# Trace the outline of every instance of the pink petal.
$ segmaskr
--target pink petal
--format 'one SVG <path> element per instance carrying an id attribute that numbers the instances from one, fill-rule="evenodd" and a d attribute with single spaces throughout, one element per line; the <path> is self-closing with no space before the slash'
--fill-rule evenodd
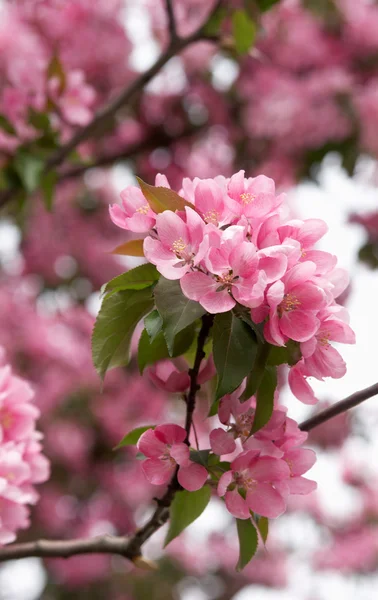
<path id="1" fill-rule="evenodd" d="M 213 452 L 219 456 L 231 453 L 235 450 L 236 446 L 235 442 L 232 436 L 232 434 L 228 433 L 222 429 L 218 428 L 211 431 L 210 436 L 210 445 Z"/>
<path id="2" fill-rule="evenodd" d="M 220 497 L 224 496 L 227 491 L 228 486 L 230 485 L 233 480 L 233 476 L 232 471 L 226 471 L 220 478 L 218 484 L 217 492 Z"/>
<path id="3" fill-rule="evenodd" d="M 254 450 L 247 450 L 249 451 L 243 452 L 236 457 L 233 461 L 231 465 L 232 471 L 237 472 L 243 471 L 247 469 L 252 461 L 254 461 L 259 454 L 259 452 Z"/>
<path id="4" fill-rule="evenodd" d="M 232 309 L 236 304 L 235 300 L 231 297 L 227 290 L 223 290 L 218 292 L 214 291 L 208 293 L 200 299 L 200 303 L 206 311 L 212 314 L 226 312 Z"/>
<path id="5" fill-rule="evenodd" d="M 237 518 L 242 519 L 249 519 L 251 516 L 250 511 L 245 499 L 243 499 L 236 489 L 235 490 L 226 492 L 225 496 L 225 500 L 226 506 L 228 510 L 231 514 Z"/>
<path id="6" fill-rule="evenodd" d="M 310 449 L 304 448 L 296 448 L 298 449 L 293 449 L 286 452 L 284 458 L 286 462 L 287 460 L 290 468 L 291 475 L 296 476 L 302 475 L 306 472 L 315 464 L 316 460 L 316 455 L 314 451 Z"/>
<path id="7" fill-rule="evenodd" d="M 153 429 L 149 429 L 143 433 L 138 442 L 137 445 L 138 450 L 146 456 L 150 458 L 155 458 L 160 457 L 164 453 L 166 449 L 166 445 L 164 442 L 157 438 Z"/>
<path id="8" fill-rule="evenodd" d="M 157 215 L 156 220 L 156 226 L 161 242 L 167 249 L 171 249 L 174 242 L 180 240 L 187 245 L 189 242 L 188 229 L 184 221 L 175 213 L 169 210 Z"/>
<path id="9" fill-rule="evenodd" d="M 245 171 L 241 170 L 232 176 L 228 184 L 228 193 L 232 199 L 239 201 L 241 195 L 244 191 L 244 179 Z"/>
<path id="10" fill-rule="evenodd" d="M 309 279 L 314 275 L 316 271 L 316 264 L 310 261 L 305 261 L 294 266 L 285 276 L 285 285 L 287 293 L 294 287 L 301 284 Z"/>
<path id="11" fill-rule="evenodd" d="M 289 372 L 288 380 L 290 388 L 295 397 L 301 401 L 306 404 L 312 405 L 317 403 L 317 400 L 311 387 L 307 382 L 305 378 L 301 373 L 299 369 L 295 367 L 292 367 Z"/>
<path id="12" fill-rule="evenodd" d="M 272 309 L 276 309 L 277 306 L 282 302 L 284 295 L 285 287 L 282 281 L 277 281 L 271 285 L 267 293 L 267 301 L 269 305 Z"/>
<path id="13" fill-rule="evenodd" d="M 125 223 L 125 219 L 126 217 L 125 213 L 122 209 L 118 204 L 114 204 L 109 206 L 109 211 L 110 217 L 113 223 L 119 227 L 124 229 L 128 229 Z"/>
<path id="14" fill-rule="evenodd" d="M 302 342 L 306 341 L 315 335 L 319 327 L 320 323 L 313 313 L 307 312 L 300 310 L 284 311 L 279 324 L 282 333 L 294 341 Z"/>
<path id="15" fill-rule="evenodd" d="M 178 480 L 181 486 L 185 489 L 189 491 L 194 491 L 198 490 L 202 488 L 208 476 L 207 470 L 201 465 L 192 462 L 189 466 L 180 467 L 178 474 Z"/>
<path id="16" fill-rule="evenodd" d="M 200 272 L 197 271 L 188 273 L 182 278 L 180 282 L 182 290 L 186 297 L 192 300 L 199 301 L 210 291 L 214 291 L 219 285 L 212 277 Z"/>
<path id="17" fill-rule="evenodd" d="M 266 483 L 258 483 L 254 491 L 248 491 L 247 494 L 246 502 L 249 508 L 260 515 L 270 518 L 276 518 L 285 512 L 286 508 L 285 502 L 281 494 L 270 485 Z"/>
<path id="18" fill-rule="evenodd" d="M 175 444 L 171 447 L 170 452 L 170 456 L 181 466 L 187 466 L 189 462 L 190 453 L 189 448 L 186 444 L 182 443 L 178 443 L 180 444 Z"/>
<path id="19" fill-rule="evenodd" d="M 176 444 L 183 442 L 186 438 L 186 432 L 184 428 L 175 424 L 163 424 L 156 427 L 154 431 L 156 436 L 167 444 L 171 445 Z"/>
<path id="20" fill-rule="evenodd" d="M 288 481 L 289 489 L 291 494 L 296 494 L 305 495 L 310 493 L 317 489 L 317 484 L 315 481 L 302 477 L 294 477 Z"/>
<path id="21" fill-rule="evenodd" d="M 310 283 L 302 283 L 301 285 L 293 287 L 290 292 L 300 303 L 301 309 L 306 310 L 318 310 L 324 306 L 326 300 L 325 295 L 322 289 Z"/>
<path id="22" fill-rule="evenodd" d="M 233 249 L 229 257 L 230 265 L 234 272 L 234 274 L 244 278 L 248 278 L 255 273 L 257 267 L 256 248 L 251 242 L 243 242 Z"/>
<path id="23" fill-rule="evenodd" d="M 251 465 L 248 470 L 251 478 L 259 482 L 264 482 L 285 479 L 290 477 L 290 470 L 287 464 L 284 460 L 277 459 L 269 457 L 257 457 L 255 464 Z"/>
<path id="24" fill-rule="evenodd" d="M 142 463 L 142 469 L 146 477 L 149 482 L 155 485 L 161 485 L 165 484 L 169 482 L 175 470 L 175 464 L 173 464 L 168 460 L 160 460 L 156 458 L 150 458 Z"/>
<path id="25" fill-rule="evenodd" d="M 323 220 L 319 219 L 306 219 L 300 229 L 298 238 L 303 248 L 306 249 L 310 248 L 326 234 L 328 230 L 328 226 Z"/>

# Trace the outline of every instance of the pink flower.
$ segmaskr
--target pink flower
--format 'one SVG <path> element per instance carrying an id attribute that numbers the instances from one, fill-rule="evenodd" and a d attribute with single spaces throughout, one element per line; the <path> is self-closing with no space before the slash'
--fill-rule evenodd
<path id="1" fill-rule="evenodd" d="M 315 490 L 317 486 L 316 482 L 303 477 L 301 476 L 310 469 L 316 463 L 316 455 L 314 451 L 310 449 L 300 448 L 293 448 L 285 452 L 284 459 L 288 465 L 290 470 L 290 478 L 287 482 L 288 489 L 290 494 L 308 494 Z"/>
<path id="2" fill-rule="evenodd" d="M 109 210 L 110 216 L 114 224 L 121 228 L 137 233 L 142 233 L 150 231 L 154 225 L 156 216 L 150 207 L 140 188 L 133 186 L 129 186 L 121 192 L 122 207 L 117 204 L 110 205 Z"/>
<path id="3" fill-rule="evenodd" d="M 275 198 L 275 185 L 273 180 L 263 175 L 252 178 L 245 179 L 243 169 L 229 179 L 227 191 L 226 204 L 230 211 L 237 217 L 244 217 L 255 219 L 260 219 L 264 217 L 273 210 L 278 207 L 282 201 L 282 197 Z"/>
<path id="4" fill-rule="evenodd" d="M 146 369 L 146 373 L 153 382 L 158 388 L 168 392 L 183 392 L 189 388 L 190 384 L 190 379 L 188 373 L 188 366 L 185 361 L 179 359 L 171 360 L 167 359 L 159 361 Z M 215 367 L 211 356 L 207 361 L 202 363 L 198 376 L 197 381 L 201 385 L 210 379 L 215 375 Z"/>
<path id="5" fill-rule="evenodd" d="M 320 322 L 316 315 L 319 310 L 325 306 L 326 300 L 325 292 L 311 279 L 316 270 L 316 265 L 311 262 L 304 262 L 293 267 L 285 276 L 282 281 L 278 281 L 271 286 L 267 293 L 267 301 L 270 308 L 269 321 L 265 326 L 265 336 L 270 343 L 280 346 L 284 346 L 288 339 L 303 342 L 309 340 L 318 330 Z"/>
<path id="6" fill-rule="evenodd" d="M 208 250 L 209 244 L 206 226 L 202 219 L 193 209 L 186 207 L 185 212 L 186 220 L 172 211 L 166 211 L 156 216 L 156 227 L 158 239 L 148 236 L 144 241 L 144 253 L 148 261 L 155 265 L 160 273 L 165 277 L 172 280 L 182 278 L 194 266 L 200 263 Z"/>
<path id="7" fill-rule="evenodd" d="M 157 426 L 154 430 L 150 429 L 145 432 L 138 441 L 138 449 L 147 457 L 142 466 L 146 478 L 154 485 L 162 485 L 168 483 L 176 471 L 177 464 L 179 467 L 177 476 L 180 484 L 184 488 L 190 491 L 194 491 L 200 489 L 204 484 L 207 478 L 207 472 L 204 467 L 196 463 L 191 462 L 189 456 L 189 447 L 184 442 L 187 436 L 184 428 L 174 424 L 164 424 L 166 425 Z"/>
<path id="8" fill-rule="evenodd" d="M 218 227 L 231 223 L 234 217 L 225 204 L 226 190 L 219 185 L 215 179 L 206 179 L 204 180 L 194 180 L 194 185 L 193 200 L 196 208 L 206 223 L 210 223 Z"/>
<path id="9" fill-rule="evenodd" d="M 32 390 L 27 382 L 13 375 L 10 366 L 6 366 L 0 369 L 0 441 L 21 440 L 31 434 L 35 427 L 35 422 L 39 415 L 39 411 L 31 402 L 34 395 Z"/>
<path id="10" fill-rule="evenodd" d="M 226 505 L 230 513 L 240 519 L 247 519 L 251 517 L 250 510 L 260 515 L 272 518 L 278 517 L 285 511 L 286 505 L 282 495 L 274 488 L 274 482 L 288 479 L 290 475 L 289 467 L 284 461 L 269 457 L 259 457 L 256 451 L 248 451 L 239 455 L 231 464 L 231 470 L 223 474 L 219 480 L 218 489 L 219 496 L 225 496 Z"/>

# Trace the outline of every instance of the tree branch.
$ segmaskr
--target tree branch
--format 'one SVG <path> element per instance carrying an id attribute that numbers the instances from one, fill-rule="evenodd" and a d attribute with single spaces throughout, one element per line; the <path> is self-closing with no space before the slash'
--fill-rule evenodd
<path id="1" fill-rule="evenodd" d="M 217 38 L 204 34 L 204 29 L 207 23 L 223 2 L 220 0 L 216 4 L 205 22 L 198 27 L 196 31 L 184 38 L 176 37 L 172 39 L 166 49 L 149 69 L 138 77 L 129 85 L 112 101 L 106 106 L 98 111 L 91 122 L 78 130 L 67 143 L 55 151 L 45 165 L 44 174 L 46 174 L 63 163 L 66 158 L 82 143 L 91 138 L 105 123 L 113 118 L 118 112 L 118 111 L 129 103 L 137 93 L 141 91 L 161 70 L 171 59 L 193 43 L 205 39 L 212 41 L 217 41 Z M 21 191 L 17 188 L 12 188 L 0 192 L 0 209 Z"/>
<path id="2" fill-rule="evenodd" d="M 338 402 L 321 412 L 316 414 L 300 424 L 299 427 L 302 431 L 309 431 L 340 414 L 349 410 L 357 406 L 366 400 L 378 394 L 378 383 L 377 383 L 362 390 L 358 391 L 346 398 Z"/>
<path id="3" fill-rule="evenodd" d="M 156 501 L 158 505 L 150 520 L 130 538 L 105 536 L 88 539 L 60 540 L 39 540 L 31 542 L 8 545 L 0 549 L 0 562 L 8 560 L 29 557 L 35 557 L 50 558 L 54 557 L 67 558 L 75 555 L 100 553 L 113 554 L 119 554 L 135 563 L 140 562 L 142 545 L 159 529 L 166 523 L 169 517 L 169 509 L 175 494 L 181 487 L 177 479 L 177 469 L 164 496 Z M 213 315 L 204 315 L 202 319 L 202 326 L 198 336 L 196 355 L 193 368 L 189 370 L 190 380 L 190 386 L 187 401 L 187 410 L 185 427 L 187 434 L 186 442 L 189 446 L 189 437 L 191 429 L 197 391 L 200 387 L 198 383 L 198 376 L 202 360 L 205 356 L 204 346 L 213 322 Z"/>

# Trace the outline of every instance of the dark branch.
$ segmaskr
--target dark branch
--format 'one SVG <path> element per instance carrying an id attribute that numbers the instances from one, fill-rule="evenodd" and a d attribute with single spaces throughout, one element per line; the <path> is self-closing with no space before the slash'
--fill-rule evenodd
<path id="1" fill-rule="evenodd" d="M 49 558 L 56 557 L 67 558 L 74 555 L 100 553 L 119 554 L 137 564 L 140 563 L 142 545 L 169 520 L 169 509 L 175 494 L 181 487 L 177 479 L 177 470 L 163 497 L 157 500 L 158 506 L 149 521 L 130 538 L 106 536 L 88 539 L 51 541 L 47 540 L 40 540 L 33 542 L 8 545 L 0 549 L 0 561 L 29 557 L 38 557 Z M 212 315 L 205 315 L 202 319 L 202 326 L 198 336 L 197 349 L 193 368 L 190 371 L 190 387 L 187 400 L 187 412 L 186 421 L 187 443 L 189 443 L 189 437 L 195 405 L 196 394 L 199 388 L 198 381 L 198 376 L 202 360 L 205 356 L 204 348 L 213 320 Z"/>
<path id="2" fill-rule="evenodd" d="M 170 38 L 170 43 L 172 43 L 178 37 L 177 33 L 176 22 L 174 13 L 173 2 L 175 0 L 165 0 L 166 9 L 168 21 L 168 27 Z"/>
<path id="3" fill-rule="evenodd" d="M 335 417 L 340 414 L 349 410 L 357 406 L 366 400 L 378 394 L 378 383 L 375 384 L 357 392 L 338 402 L 321 412 L 311 417 L 299 425 L 300 429 L 303 431 L 309 431 L 314 428 Z"/>

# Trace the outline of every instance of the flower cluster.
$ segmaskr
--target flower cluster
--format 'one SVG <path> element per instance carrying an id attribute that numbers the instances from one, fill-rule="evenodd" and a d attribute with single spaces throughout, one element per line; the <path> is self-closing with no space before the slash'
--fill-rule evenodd
<path id="1" fill-rule="evenodd" d="M 286 410 L 281 407 L 275 409 L 267 425 L 251 436 L 255 414 L 253 398 L 244 403 L 238 401 L 238 389 L 234 394 L 225 396 L 221 401 L 219 409 L 219 419 L 228 429 L 216 428 L 210 432 L 210 445 L 214 454 L 220 456 L 239 452 L 229 465 L 229 470 L 225 470 L 226 462 L 222 462 L 222 467 L 209 467 L 209 474 L 218 481 L 217 490 L 219 496 L 224 497 L 227 508 L 231 514 L 240 519 L 249 519 L 252 511 L 270 518 L 279 517 L 286 509 L 286 501 L 291 494 L 308 494 L 316 488 L 316 483 L 301 476 L 312 467 L 316 459 L 314 451 L 298 447 L 307 439 L 307 433 L 300 431 L 296 422 L 286 416 Z M 147 478 L 152 484 L 159 485 L 168 483 L 177 468 L 177 478 L 182 487 L 190 491 L 200 489 L 209 477 L 205 467 L 190 460 L 189 446 L 185 444 L 186 432 L 182 427 L 174 424 L 166 424 L 146 431 L 139 440 L 138 448 L 147 458 L 142 467 Z"/>
<path id="2" fill-rule="evenodd" d="M 47 460 L 41 453 L 41 434 L 35 430 L 35 423 L 40 411 L 32 404 L 34 394 L 27 382 L 12 374 L 11 367 L 3 363 L 1 347 L 0 350 L 0 490 L 0 544 L 4 544 L 14 541 L 18 529 L 29 527 L 29 515 L 27 505 L 36 503 L 38 495 L 34 488 L 34 484 L 46 481 L 49 475 L 49 464 Z"/>
<path id="3" fill-rule="evenodd" d="M 264 338 L 270 345 L 284 346 L 291 340 L 298 345 L 302 357 L 290 371 L 289 383 L 295 397 L 310 405 L 317 401 L 306 377 L 313 376 L 321 380 L 325 377 L 342 377 L 346 369 L 345 362 L 330 342 L 354 343 L 355 336 L 348 323 L 348 316 L 344 308 L 337 304 L 336 299 L 348 285 L 348 275 L 337 266 L 337 257 L 313 247 L 327 230 L 326 224 L 320 219 L 292 220 L 285 218 L 284 195 L 276 195 L 274 181 L 262 175 L 246 179 L 242 170 L 228 179 L 221 176 L 211 179 L 184 179 L 180 193 L 186 202 L 185 211 L 167 210 L 159 214 L 155 214 L 140 189 L 132 186 L 122 192 L 123 206 L 114 205 L 110 207 L 110 215 L 115 224 L 129 231 L 148 234 L 144 240 L 144 255 L 166 279 L 180 280 L 182 292 L 187 298 L 199 302 L 207 312 L 214 314 L 229 311 L 238 304 L 250 309 L 252 320 L 256 323 L 264 322 Z M 156 182 L 157 186 L 169 187 L 168 181 L 160 174 Z"/>
<path id="4" fill-rule="evenodd" d="M 276 518 L 285 511 L 287 498 L 292 494 L 308 494 L 316 488 L 315 482 L 301 476 L 315 464 L 316 456 L 312 450 L 298 447 L 307 439 L 307 433 L 301 431 L 294 420 L 286 416 L 286 410 L 282 407 L 275 408 L 268 423 L 251 437 L 255 414 L 253 398 L 243 403 L 238 401 L 238 391 L 230 396 L 226 396 L 221 400 L 218 414 L 220 420 L 228 429 L 216 428 L 210 434 L 210 441 L 213 452 L 219 455 L 229 454 L 241 447 L 241 451 L 231 463 L 230 470 L 223 473 L 218 484 L 218 494 L 225 497 L 226 505 L 231 514 L 240 519 L 249 519 L 251 510 L 269 518 Z"/>

